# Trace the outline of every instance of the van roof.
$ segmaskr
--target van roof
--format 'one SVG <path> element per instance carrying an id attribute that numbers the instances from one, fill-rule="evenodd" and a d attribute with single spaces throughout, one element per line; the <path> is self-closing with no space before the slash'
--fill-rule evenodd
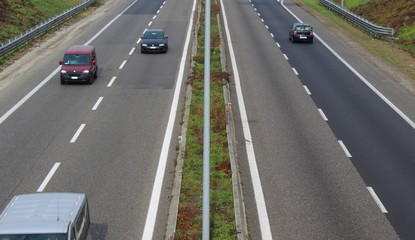
<path id="1" fill-rule="evenodd" d="M 66 54 L 83 54 L 92 52 L 94 49 L 94 47 L 89 45 L 76 45 L 66 49 L 68 50 L 64 53 Z"/>
<path id="2" fill-rule="evenodd" d="M 15 195 L 0 216 L 0 234 L 25 234 L 48 233 L 67 233 L 69 223 L 74 221 L 76 216 L 86 199 L 85 194 L 71 193 L 37 193 L 33 194 Z"/>

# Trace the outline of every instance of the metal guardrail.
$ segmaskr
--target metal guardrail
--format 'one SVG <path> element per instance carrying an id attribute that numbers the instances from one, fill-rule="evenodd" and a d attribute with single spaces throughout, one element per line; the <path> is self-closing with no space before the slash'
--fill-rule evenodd
<path id="1" fill-rule="evenodd" d="M 70 8 L 55 16 L 50 18 L 15 37 L 5 42 L 0 44 L 0 57 L 10 52 L 26 43 L 54 27 L 65 20 L 71 17 L 90 6 L 90 5 L 97 0 L 86 0 L 82 2 L 71 8 Z"/>
<path id="2" fill-rule="evenodd" d="M 321 4 L 327 7 L 328 9 L 333 11 L 339 14 L 348 20 L 358 25 L 367 31 L 371 33 L 381 37 L 394 38 L 395 30 L 392 28 L 383 27 L 375 24 L 376 23 L 371 22 L 356 14 L 344 8 L 339 5 L 332 2 L 328 0 L 320 0 L 320 4 Z"/>

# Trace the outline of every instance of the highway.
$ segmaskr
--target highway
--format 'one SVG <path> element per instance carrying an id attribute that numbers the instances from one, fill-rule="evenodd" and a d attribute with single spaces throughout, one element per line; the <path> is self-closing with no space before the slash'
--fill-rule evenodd
<path id="1" fill-rule="evenodd" d="M 415 239 L 415 191 L 412 186 L 415 154 L 413 147 L 415 132 L 411 122 L 415 117 L 415 98 L 341 40 L 328 28 L 290 1 L 258 0 L 233 0 L 221 2 L 224 14 L 228 64 L 232 69 L 231 91 L 236 120 L 239 162 L 251 239 Z M 92 239 L 164 239 L 174 168 L 174 160 L 180 128 L 179 114 L 182 106 L 184 85 L 179 80 L 183 58 L 188 57 L 186 36 L 194 2 L 190 0 L 162 1 L 121 0 L 108 2 L 79 23 L 65 27 L 50 39 L 32 50 L 32 54 L 18 61 L 0 74 L 0 209 L 16 194 L 39 192 L 84 192 L 88 197 L 92 222 L 90 233 Z M 91 85 L 70 84 L 62 86 L 59 81 L 58 63 L 69 46 L 87 43 L 96 46 L 99 68 L 98 79 Z M 144 30 L 150 28 L 164 28 L 169 37 L 169 50 L 167 54 L 140 54 L 138 41 Z M 296 20 L 294 15 L 314 26 L 319 37 L 311 44 L 293 44 L 288 41 L 288 27 Z M 358 76 L 356 72 L 382 93 L 382 98 Z M 178 95 L 177 111 L 172 105 Z M 347 67 L 336 55 L 352 66 Z M 407 115 L 406 121 L 399 112 Z"/>
<path id="2" fill-rule="evenodd" d="M 123 0 L 108 2 L 78 23 L 63 29 L 45 44 L 35 48 L 31 59 L 24 58 L 14 64 L 19 66 L 13 71 L 4 71 L 1 76 L 0 93 L 0 166 L 0 209 L 4 208 L 8 201 L 16 194 L 39 192 L 85 192 L 90 204 L 91 221 L 90 236 L 95 239 L 163 239 L 165 232 L 176 147 L 180 128 L 179 115 L 172 114 L 180 111 L 182 98 L 179 94 L 184 87 L 182 81 L 176 86 L 182 64 L 189 61 L 179 61 L 188 47 L 185 43 L 194 1 L 189 0 L 167 1 L 142 1 Z M 57 62 L 62 59 L 64 51 L 71 45 L 91 44 L 96 47 L 99 68 L 98 79 L 91 85 L 76 84 L 60 85 Z M 165 54 L 141 54 L 138 42 L 146 28 L 164 28 L 169 37 L 169 52 Z M 173 107 L 174 98 L 181 100 L 176 105 L 177 110 Z M 165 149 L 165 158 L 161 161 L 162 149 Z M 159 189 L 159 193 L 153 193 L 153 188 Z M 170 131 L 166 126 L 171 123 Z M 171 138 L 167 138 L 169 130 Z"/>
<path id="3" fill-rule="evenodd" d="M 415 118 L 414 97 L 355 51 L 332 32 L 332 28 L 323 25 L 291 1 L 257 0 L 222 1 L 222 8 L 225 12 L 225 30 L 229 32 L 228 45 L 232 45 L 229 55 L 233 72 L 233 105 L 237 113 L 237 129 L 238 155 L 244 189 L 250 235 L 254 239 L 298 239 L 399 239 L 413 239 L 415 235 L 414 226 L 415 194 L 413 186 L 413 176 L 415 153 L 413 146 L 415 135 L 413 122 Z M 288 30 L 291 24 L 298 21 L 303 21 L 313 24 L 318 37 L 313 44 L 303 43 L 291 44 L 288 39 Z M 374 88 L 383 94 L 375 94 Z"/>

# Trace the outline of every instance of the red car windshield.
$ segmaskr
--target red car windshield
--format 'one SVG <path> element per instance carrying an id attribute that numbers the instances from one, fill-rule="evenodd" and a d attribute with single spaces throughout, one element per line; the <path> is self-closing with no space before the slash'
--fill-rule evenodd
<path id="1" fill-rule="evenodd" d="M 89 65 L 90 63 L 90 55 L 88 54 L 65 54 L 63 62 L 64 65 Z"/>

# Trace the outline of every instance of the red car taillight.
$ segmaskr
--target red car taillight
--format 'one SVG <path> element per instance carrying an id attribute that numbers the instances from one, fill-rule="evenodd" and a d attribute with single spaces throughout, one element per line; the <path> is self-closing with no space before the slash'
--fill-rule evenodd
<path id="1" fill-rule="evenodd" d="M 313 35 L 313 33 L 314 32 L 310 31 L 310 35 Z"/>
<path id="2" fill-rule="evenodd" d="M 293 34 L 297 34 L 297 30 L 296 32 L 295 30 Z"/>

